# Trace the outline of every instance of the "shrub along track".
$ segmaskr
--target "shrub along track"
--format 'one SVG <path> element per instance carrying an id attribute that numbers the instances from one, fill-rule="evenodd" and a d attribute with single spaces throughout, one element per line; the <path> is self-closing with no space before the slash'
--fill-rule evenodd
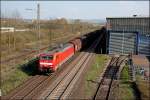
<path id="1" fill-rule="evenodd" d="M 13 90 L 17 92 L 12 92 L 12 94 L 8 94 L 8 95 L 3 97 L 2 99 L 13 99 L 11 100 L 18 99 L 27 99 L 25 100 L 34 99 L 49 99 L 51 98 L 56 99 L 63 98 L 63 99 L 68 97 L 70 92 L 73 88 L 73 87 L 77 81 L 80 77 L 81 73 L 83 72 L 85 67 L 86 67 L 87 62 L 90 60 L 93 55 L 93 53 L 91 53 L 97 45 L 99 41 L 102 37 L 104 35 L 101 35 L 101 37 L 95 41 L 91 47 L 85 52 L 81 52 L 81 54 L 65 68 L 63 68 L 63 71 L 55 71 L 57 72 L 50 76 L 39 76 L 39 75 L 34 77 L 30 79 L 26 82 L 23 85 L 25 86 L 20 86 L 20 88 L 15 90 Z"/>
<path id="2" fill-rule="evenodd" d="M 118 72 L 121 65 L 125 59 L 127 57 L 123 56 L 118 56 L 120 57 L 112 57 L 111 61 L 103 75 L 102 80 L 101 80 L 96 92 L 94 96 L 94 99 L 103 100 L 108 100 L 110 97 L 109 98 L 111 90 L 116 82 L 115 79 L 117 79 Z"/>

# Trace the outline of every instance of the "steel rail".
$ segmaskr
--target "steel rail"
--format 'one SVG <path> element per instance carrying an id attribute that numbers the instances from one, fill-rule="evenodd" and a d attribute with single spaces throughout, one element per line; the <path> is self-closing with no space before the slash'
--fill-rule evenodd
<path id="1" fill-rule="evenodd" d="M 92 55 L 90 54 L 92 53 L 87 53 L 85 52 L 83 57 L 82 58 L 74 67 L 71 71 L 60 80 L 59 80 L 58 84 L 55 84 L 55 86 L 52 85 L 53 88 L 49 88 L 48 91 L 49 89 L 49 93 L 47 90 L 46 94 L 47 92 L 47 96 L 45 98 L 45 93 L 44 93 L 39 97 L 43 97 L 39 99 L 46 99 L 44 98 L 49 99 L 59 99 L 64 93 L 66 94 L 65 90 L 66 91 L 67 88 L 67 91 L 71 91 L 73 89 L 71 88 L 68 89 L 67 87 L 69 86 L 73 86 L 72 83 L 76 84 L 75 83 L 80 76 L 87 62 L 88 62 Z M 103 35 L 101 35 L 100 39 L 97 40 L 92 44 L 95 44 L 94 48 L 93 45 L 89 48 L 87 52 L 88 52 L 92 51 L 89 49 L 93 49 L 91 50 L 93 51 L 95 47 L 96 47 L 98 43 L 96 43 L 100 40 L 101 40 L 101 39 Z M 65 99 L 67 96 L 68 95 L 65 95 Z M 73 82 L 71 81 L 76 80 Z M 74 79 L 75 78 L 77 79 Z"/>
<path id="2" fill-rule="evenodd" d="M 111 87 L 113 82 L 116 78 L 116 74 L 118 71 L 120 66 L 124 60 L 124 58 L 123 60 L 121 56 L 119 57 L 112 57 L 110 64 L 108 65 L 106 70 L 105 73 L 104 73 L 102 78 L 100 82 L 96 92 L 93 99 L 96 100 L 104 100 L 102 99 L 108 100 L 110 92 L 110 89 L 113 87 Z"/>

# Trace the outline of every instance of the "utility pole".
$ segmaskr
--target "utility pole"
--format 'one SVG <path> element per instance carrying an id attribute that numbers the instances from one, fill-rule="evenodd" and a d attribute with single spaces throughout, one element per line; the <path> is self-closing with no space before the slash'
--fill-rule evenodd
<path id="1" fill-rule="evenodd" d="M 24 10 L 29 11 L 30 11 L 31 14 L 32 12 L 32 21 L 33 27 L 31 27 L 32 32 L 36 33 L 37 31 L 37 23 L 36 16 L 35 16 L 37 13 L 36 11 L 38 10 L 35 9 L 27 8 Z M 34 49 L 36 49 L 37 51 L 38 44 L 39 43 L 35 44 Z M 34 13 L 35 13 L 36 13 L 35 15 Z M 34 22 L 35 20 L 35 24 Z M 36 36 L 36 38 L 37 38 L 37 37 Z M 37 39 L 37 41 L 38 41 L 38 40 Z"/>
<path id="2" fill-rule="evenodd" d="M 14 35 L 13 33 L 14 37 L 13 35 L 14 42 L 13 40 L 14 47 L 14 51 L 16 48 L 16 43 L 15 45 L 16 42 L 15 35 L 17 23 L 17 17 L 15 15 L 15 21 L 14 32 L 13 31 Z"/>
<path id="3" fill-rule="evenodd" d="M 38 2 L 37 7 L 37 25 L 38 37 L 38 43 L 37 41 L 38 45 L 38 53 L 40 53 L 41 42 L 40 39 L 41 35 L 40 37 L 40 4 Z"/>
<path id="4" fill-rule="evenodd" d="M 10 45 L 11 47 L 10 43 L 11 35 L 10 37 L 11 33 L 10 31 L 8 34 L 8 52 L 10 55 L 11 50 L 10 50 L 11 48 Z M 8 19 L 8 27 L 10 27 L 12 23 L 11 22 L 12 18 L 11 20 L 11 17 L 8 17 L 7 21 Z"/>

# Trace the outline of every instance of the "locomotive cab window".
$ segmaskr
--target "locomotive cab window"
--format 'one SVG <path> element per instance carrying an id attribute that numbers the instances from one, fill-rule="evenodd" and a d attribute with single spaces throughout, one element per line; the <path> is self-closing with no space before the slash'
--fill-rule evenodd
<path id="1" fill-rule="evenodd" d="M 39 59 L 44 60 L 52 60 L 53 58 L 53 56 L 43 56 Z"/>

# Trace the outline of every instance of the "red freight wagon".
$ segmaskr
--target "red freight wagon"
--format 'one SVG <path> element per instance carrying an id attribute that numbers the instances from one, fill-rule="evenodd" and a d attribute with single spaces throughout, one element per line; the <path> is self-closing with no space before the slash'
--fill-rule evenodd
<path id="1" fill-rule="evenodd" d="M 39 68 L 40 72 L 49 71 L 54 71 L 66 61 L 71 57 L 74 55 L 74 48 L 73 44 L 67 43 L 69 44 L 66 44 L 62 47 L 51 52 L 40 54 L 39 59 Z"/>
<path id="2" fill-rule="evenodd" d="M 79 38 L 75 38 L 74 40 L 69 41 L 70 43 L 74 45 L 75 51 L 76 53 L 76 51 L 80 51 L 81 49 L 81 44 L 82 44 L 80 39 Z"/>

